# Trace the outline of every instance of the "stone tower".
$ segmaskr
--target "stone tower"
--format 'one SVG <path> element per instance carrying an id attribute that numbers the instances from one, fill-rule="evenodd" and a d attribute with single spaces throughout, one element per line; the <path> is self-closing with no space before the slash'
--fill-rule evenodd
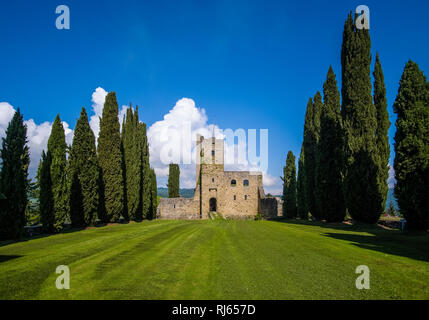
<path id="1" fill-rule="evenodd" d="M 222 216 L 225 218 L 240 218 L 253 219 L 257 213 L 261 213 L 266 219 L 278 216 L 278 204 L 276 198 L 266 198 L 263 187 L 261 172 L 238 171 L 224 171 L 224 140 L 213 138 L 204 139 L 202 135 L 197 135 L 196 152 L 196 184 L 194 198 L 184 198 L 160 199 L 158 210 L 158 217 L 164 219 L 207 219 L 216 216 Z"/>

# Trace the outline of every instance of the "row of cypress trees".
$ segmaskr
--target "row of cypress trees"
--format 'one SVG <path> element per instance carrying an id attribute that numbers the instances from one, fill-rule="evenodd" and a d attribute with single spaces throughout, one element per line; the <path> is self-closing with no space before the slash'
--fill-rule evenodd
<path id="1" fill-rule="evenodd" d="M 105 223 L 126 220 L 140 221 L 144 219 L 152 219 L 156 218 L 157 196 L 156 176 L 154 170 L 149 167 L 149 150 L 145 124 L 139 121 L 137 107 L 135 112 L 130 104 L 123 122 L 121 133 L 118 115 L 119 110 L 115 92 L 110 92 L 106 97 L 100 124 L 100 131 L 98 139 L 98 148 L 96 148 L 95 137 L 89 125 L 86 110 L 82 108 L 81 115 L 77 122 L 72 146 L 69 151 L 69 160 L 66 162 L 66 149 L 64 131 L 58 115 L 53 125 L 50 139 L 57 145 L 61 147 L 57 153 L 49 142 L 47 154 L 42 155 L 39 175 L 41 220 L 46 231 L 53 232 L 59 231 L 63 227 L 64 220 L 63 205 L 57 210 L 57 201 L 66 202 L 65 211 L 69 209 L 71 224 L 75 227 L 82 227 L 95 224 L 100 221 Z M 54 179 L 57 168 L 53 163 L 61 163 L 63 170 L 57 172 L 58 178 Z M 62 188 L 56 186 L 56 181 L 61 181 L 61 186 L 65 184 L 67 192 L 59 192 Z"/>
<path id="2" fill-rule="evenodd" d="M 168 188 L 168 197 L 171 198 L 175 198 L 180 197 L 180 169 L 178 164 L 170 164 L 169 167 L 169 173 L 167 186 Z"/>
<path id="3" fill-rule="evenodd" d="M 67 146 L 64 129 L 59 115 L 55 118 L 47 146 L 47 151 L 43 151 L 37 175 L 37 182 L 39 198 L 40 221 L 45 232 L 52 233 L 60 231 L 68 218 L 74 227 L 93 225 L 99 220 L 106 223 L 120 221 L 120 219 L 137 221 L 156 218 L 157 200 L 157 184 L 155 172 L 149 165 L 149 149 L 145 124 L 138 120 L 138 107 L 134 112 L 131 106 L 127 111 L 121 133 L 118 116 L 118 106 L 115 93 L 111 92 L 107 96 L 100 123 L 100 131 L 97 150 L 94 134 L 89 125 L 87 113 L 83 107 L 75 128 L 72 146 Z M 23 121 L 23 116 L 18 109 L 9 125 L 2 143 L 1 156 L 2 167 L 0 173 L 0 239 L 16 238 L 20 236 L 26 223 L 25 213 L 28 201 L 27 195 L 30 185 L 28 178 L 29 154 L 27 143 L 27 129 Z"/>
<path id="4" fill-rule="evenodd" d="M 303 143 L 298 164 L 298 174 L 296 190 L 289 178 L 294 175 L 295 165 L 293 153 L 289 151 L 284 170 L 284 213 L 286 217 L 293 218 L 297 216 L 307 220 L 309 212 L 316 219 L 331 222 L 343 221 L 347 211 L 354 220 L 367 223 L 375 223 L 384 211 L 388 189 L 387 181 L 390 150 L 388 131 L 390 124 L 387 108 L 386 90 L 379 55 L 376 55 L 374 74 L 374 95 L 372 89 L 370 69 L 371 59 L 371 42 L 368 30 L 358 30 L 350 13 L 345 23 L 341 56 L 342 72 L 342 102 L 335 75 L 330 66 L 323 88 L 323 102 L 320 91 L 308 101 L 305 118 Z M 395 169 L 398 182 L 395 191 L 400 208 L 412 228 L 429 228 L 428 186 L 429 176 L 429 137 L 429 86 L 423 74 L 415 63 L 410 61 L 405 68 L 400 84 L 399 92 L 394 105 L 394 111 L 398 114 L 397 127 L 395 138 Z"/>

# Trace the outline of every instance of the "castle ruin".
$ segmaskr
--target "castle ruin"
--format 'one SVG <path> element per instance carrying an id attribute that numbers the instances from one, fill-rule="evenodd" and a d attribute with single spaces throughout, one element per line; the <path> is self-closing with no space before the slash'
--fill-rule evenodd
<path id="1" fill-rule="evenodd" d="M 206 219 L 219 215 L 229 219 L 239 218 L 244 219 L 253 219 L 259 212 L 266 220 L 281 216 L 281 202 L 278 198 L 266 197 L 263 187 L 261 172 L 238 171 L 224 171 L 224 140 L 213 138 L 206 139 L 202 136 L 197 135 L 196 158 L 196 186 L 193 198 L 161 198 L 159 203 L 157 216 L 161 219 Z"/>

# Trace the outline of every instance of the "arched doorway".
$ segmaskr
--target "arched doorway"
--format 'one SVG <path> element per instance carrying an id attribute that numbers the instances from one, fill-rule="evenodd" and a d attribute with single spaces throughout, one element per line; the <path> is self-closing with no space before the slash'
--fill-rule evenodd
<path id="1" fill-rule="evenodd" d="M 211 198 L 209 201 L 210 212 L 216 212 L 217 210 L 217 202 L 216 198 Z"/>

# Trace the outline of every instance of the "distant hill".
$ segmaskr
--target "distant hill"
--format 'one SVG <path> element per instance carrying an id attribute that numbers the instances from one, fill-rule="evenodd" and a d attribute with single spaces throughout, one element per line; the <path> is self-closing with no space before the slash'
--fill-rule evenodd
<path id="1" fill-rule="evenodd" d="M 180 188 L 179 193 L 183 198 L 192 198 L 194 195 L 194 189 L 181 189 Z M 158 188 L 158 196 L 162 197 L 163 198 L 168 198 L 168 188 Z"/>

